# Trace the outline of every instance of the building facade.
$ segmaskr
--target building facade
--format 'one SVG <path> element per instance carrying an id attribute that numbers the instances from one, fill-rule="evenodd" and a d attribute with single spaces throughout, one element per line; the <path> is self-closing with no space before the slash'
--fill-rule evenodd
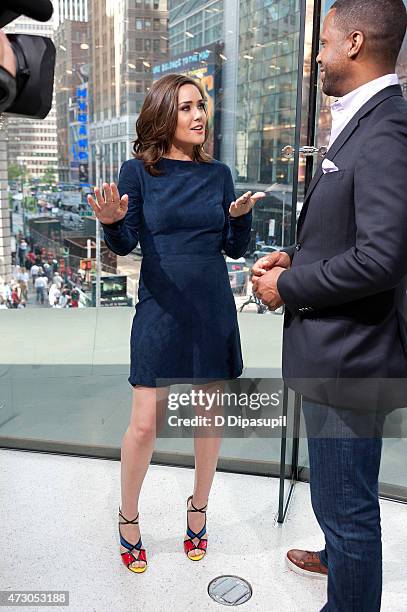
<path id="1" fill-rule="evenodd" d="M 291 164 L 281 157 L 281 150 L 284 145 L 292 144 L 294 137 L 298 70 L 297 65 L 300 14 L 296 0 L 277 0 L 273 3 L 245 0 L 240 3 L 240 29 L 239 36 L 237 126 L 236 164 L 239 181 L 248 181 L 266 185 L 277 183 L 292 183 Z"/>
<path id="2" fill-rule="evenodd" d="M 70 129 L 70 116 L 74 107 L 78 105 L 77 96 L 77 91 L 80 86 L 87 83 L 88 79 L 90 49 L 89 42 L 89 23 L 82 21 L 73 21 L 66 18 L 58 27 L 55 38 L 55 42 L 57 49 L 57 58 L 55 72 L 55 86 L 58 146 L 58 170 L 60 180 L 64 182 L 73 182 L 77 174 L 76 168 L 80 161 L 87 164 L 89 159 L 81 160 L 76 158 L 71 137 L 72 133 Z"/>
<path id="3" fill-rule="evenodd" d="M 289 239 L 291 223 L 291 197 L 294 167 L 294 163 L 283 156 L 282 150 L 285 145 L 294 145 L 295 137 L 300 17 L 300 3 L 296 0 L 277 0 L 273 2 L 253 0 L 240 0 L 239 22 L 239 52 L 237 64 L 236 148 L 236 183 L 242 187 L 268 192 L 269 196 L 257 204 L 252 229 L 257 238 L 267 244 L 285 245 Z"/>
<path id="4" fill-rule="evenodd" d="M 58 22 L 60 24 L 66 20 L 78 22 L 80 21 L 84 22 L 88 22 L 88 0 L 57 0 L 53 3 L 56 10 Z"/>
<path id="5" fill-rule="evenodd" d="M 216 142 L 215 151 L 221 160 L 228 164 L 235 176 L 235 150 L 236 144 L 235 133 L 237 73 L 237 66 L 239 47 L 239 3 L 235 0 L 169 0 L 169 39 L 170 63 L 186 54 L 193 58 L 195 53 L 217 48 L 219 60 L 217 69 L 215 98 L 217 121 L 213 124 L 212 129 L 216 128 L 216 133 L 211 134 L 211 141 Z"/>
<path id="6" fill-rule="evenodd" d="M 135 139 L 135 124 L 146 94 L 152 83 L 152 66 L 168 56 L 168 23 L 167 0 L 107 0 L 103 2 L 96 0 L 90 0 L 89 7 L 90 37 L 91 54 L 89 86 L 90 150 L 90 180 L 94 184 L 104 181 L 116 181 L 121 163 L 131 156 L 131 144 Z"/>
<path id="7" fill-rule="evenodd" d="M 223 35 L 223 20 L 224 0 L 169 0 L 169 48 L 171 57 L 215 43 L 222 39 Z"/>
<path id="8" fill-rule="evenodd" d="M 5 130 L 2 126 L 3 124 L 0 118 L 0 282 L 9 280 L 11 273 L 11 231 L 10 214 L 7 187 L 7 143 L 4 136 Z"/>

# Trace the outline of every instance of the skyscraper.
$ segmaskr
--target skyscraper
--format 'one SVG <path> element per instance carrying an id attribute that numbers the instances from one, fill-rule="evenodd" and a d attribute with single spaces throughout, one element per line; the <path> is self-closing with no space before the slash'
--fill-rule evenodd
<path id="1" fill-rule="evenodd" d="M 214 97 L 216 106 L 216 114 L 222 119 L 216 122 L 216 126 L 221 128 L 213 137 L 219 157 L 231 167 L 232 173 L 235 174 L 235 116 L 237 88 L 236 76 L 239 44 L 239 2 L 235 0 L 169 0 L 169 42 L 171 59 L 179 57 L 183 54 L 197 50 L 216 49 L 222 64 L 221 71 L 217 80 L 219 86 Z"/>
<path id="2" fill-rule="evenodd" d="M 88 22 L 88 0 L 55 0 L 54 5 L 57 15 L 58 23 L 61 23 L 66 20 Z"/>
<path id="3" fill-rule="evenodd" d="M 167 0 L 107 0 L 103 3 L 98 0 L 91 0 L 89 5 L 90 37 L 91 54 L 89 88 L 90 118 L 91 182 L 95 183 L 102 179 L 108 181 L 116 181 L 120 164 L 131 156 L 131 141 L 135 139 L 135 124 L 145 96 L 152 82 L 151 68 L 154 63 L 161 61 L 168 56 L 168 23 Z"/>
<path id="4" fill-rule="evenodd" d="M 262 184 L 279 183 L 291 183 L 292 164 L 281 158 L 281 150 L 284 145 L 292 144 L 294 136 L 297 80 L 297 52 L 299 41 L 299 12 L 297 3 L 290 0 L 277 0 L 271 4 L 254 0 L 240 1 L 240 40 L 238 66 L 237 143 L 237 159 L 238 176 L 241 181 L 249 181 Z"/>
<path id="5" fill-rule="evenodd" d="M 77 159 L 78 154 L 72 141 L 74 129 L 70 127 L 75 118 L 74 106 L 78 104 L 76 97 L 78 87 L 88 82 L 89 58 L 90 54 L 89 37 L 89 26 L 87 22 L 65 19 L 58 27 L 55 39 L 57 51 L 57 57 L 55 71 L 55 87 L 58 135 L 58 167 L 60 180 L 66 182 L 72 182 L 77 179 L 79 163 L 88 165 L 88 159 Z"/>
<path id="6" fill-rule="evenodd" d="M 209 45 L 222 39 L 223 33 L 223 14 L 224 0 L 169 0 L 169 46 L 171 56 L 178 55 L 184 52 L 196 49 L 205 45 Z"/>
<path id="7" fill-rule="evenodd" d="M 252 228 L 266 244 L 272 237 L 279 244 L 286 244 L 289 237 L 291 217 L 291 200 L 290 196 L 293 179 L 294 163 L 282 156 L 282 147 L 295 144 L 296 101 L 298 69 L 297 65 L 298 57 L 300 22 L 299 2 L 295 0 L 276 0 L 272 3 L 258 0 L 241 0 L 239 22 L 239 49 L 237 81 L 236 132 L 236 182 L 240 186 L 250 185 L 260 190 L 272 189 L 272 194 L 257 205 Z"/>

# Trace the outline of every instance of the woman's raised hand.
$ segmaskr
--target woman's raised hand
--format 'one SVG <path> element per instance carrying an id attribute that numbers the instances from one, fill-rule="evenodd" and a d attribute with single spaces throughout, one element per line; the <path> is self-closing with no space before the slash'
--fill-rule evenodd
<path id="1" fill-rule="evenodd" d="M 230 206 L 229 211 L 230 216 L 234 217 L 238 217 L 243 215 L 249 212 L 254 206 L 258 199 L 266 197 L 266 193 L 262 192 L 257 192 L 251 196 L 252 192 L 250 191 L 244 194 L 234 202 L 232 202 Z"/>
<path id="2" fill-rule="evenodd" d="M 95 215 L 100 222 L 104 224 L 111 224 L 121 220 L 125 217 L 128 209 L 128 195 L 126 194 L 121 197 L 115 183 L 103 183 L 104 197 L 103 197 L 99 188 L 97 186 L 94 190 L 96 200 L 90 195 L 87 196 L 88 203 L 94 211 Z"/>

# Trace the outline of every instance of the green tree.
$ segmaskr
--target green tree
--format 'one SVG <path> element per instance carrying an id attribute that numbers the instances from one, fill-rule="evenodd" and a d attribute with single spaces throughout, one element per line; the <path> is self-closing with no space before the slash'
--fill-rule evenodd
<path id="1" fill-rule="evenodd" d="M 49 184 L 56 184 L 57 180 L 57 169 L 51 166 L 46 168 L 41 180 L 46 183 Z"/>
<path id="2" fill-rule="evenodd" d="M 17 164 L 10 164 L 8 167 L 8 179 L 11 180 L 17 180 L 23 178 L 27 178 L 27 170 L 25 166 L 21 166 Z"/>

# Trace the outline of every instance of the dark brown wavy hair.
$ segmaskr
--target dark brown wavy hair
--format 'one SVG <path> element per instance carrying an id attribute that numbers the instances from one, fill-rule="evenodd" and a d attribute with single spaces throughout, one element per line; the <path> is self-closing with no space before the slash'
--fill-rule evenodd
<path id="1" fill-rule="evenodd" d="M 145 99 L 139 116 L 136 123 L 137 136 L 133 146 L 133 154 L 135 158 L 143 160 L 146 170 L 153 176 L 163 175 L 155 166 L 162 156 L 170 152 L 178 121 L 178 96 L 180 88 L 187 84 L 192 84 L 199 90 L 203 99 L 205 99 L 205 93 L 199 82 L 183 75 L 171 74 L 165 76 L 153 83 Z M 208 128 L 206 125 L 204 144 L 194 146 L 194 161 L 201 162 L 210 162 L 213 158 L 203 149 L 208 137 Z"/>

